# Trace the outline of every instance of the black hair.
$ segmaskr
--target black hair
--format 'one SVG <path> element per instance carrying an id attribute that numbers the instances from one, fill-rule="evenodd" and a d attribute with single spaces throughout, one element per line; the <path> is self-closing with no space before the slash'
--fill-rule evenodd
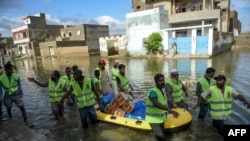
<path id="1" fill-rule="evenodd" d="M 125 65 L 124 64 L 120 64 L 118 67 L 119 71 L 120 70 L 123 68 L 125 68 Z"/>
<path id="2" fill-rule="evenodd" d="M 156 74 L 154 77 L 155 82 L 157 82 L 162 76 L 164 79 L 164 75 L 162 74 Z"/>
<path id="3" fill-rule="evenodd" d="M 10 63 L 6 63 L 4 67 L 6 68 L 4 69 L 8 69 L 13 67 L 14 66 Z"/>
<path id="4" fill-rule="evenodd" d="M 78 69 L 78 66 L 77 65 L 73 65 L 72 68 L 73 72 L 74 71 Z"/>
<path id="5" fill-rule="evenodd" d="M 99 70 L 95 70 L 94 73 L 95 76 L 100 76 L 100 71 Z"/>
<path id="6" fill-rule="evenodd" d="M 207 74 L 217 71 L 212 67 L 210 67 L 206 69 L 206 74 Z"/>

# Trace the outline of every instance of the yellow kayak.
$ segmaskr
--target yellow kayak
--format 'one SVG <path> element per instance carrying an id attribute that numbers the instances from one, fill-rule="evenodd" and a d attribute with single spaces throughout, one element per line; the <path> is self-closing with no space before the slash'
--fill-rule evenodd
<path id="1" fill-rule="evenodd" d="M 106 122 L 115 124 L 132 128 L 140 130 L 150 131 L 152 130 L 148 122 L 149 121 L 135 119 L 124 117 L 107 114 L 102 112 L 98 109 L 97 110 L 97 118 L 98 120 Z M 181 115 L 177 118 L 174 118 L 172 114 L 169 114 L 166 118 L 164 125 L 164 127 L 165 131 L 173 133 L 179 132 L 184 130 L 190 126 L 192 121 L 192 117 L 190 113 L 186 110 L 181 108 L 175 108 L 177 109 L 172 109 L 176 111 Z"/>

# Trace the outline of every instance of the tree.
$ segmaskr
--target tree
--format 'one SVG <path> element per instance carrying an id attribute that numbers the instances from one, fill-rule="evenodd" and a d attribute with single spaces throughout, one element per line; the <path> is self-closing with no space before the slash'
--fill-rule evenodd
<path id="1" fill-rule="evenodd" d="M 147 52 L 147 54 L 158 54 L 156 53 L 161 52 L 160 50 L 162 46 L 162 39 L 161 35 L 157 32 L 153 32 L 153 33 L 148 36 L 148 37 L 144 42 L 144 47 L 146 48 Z"/>

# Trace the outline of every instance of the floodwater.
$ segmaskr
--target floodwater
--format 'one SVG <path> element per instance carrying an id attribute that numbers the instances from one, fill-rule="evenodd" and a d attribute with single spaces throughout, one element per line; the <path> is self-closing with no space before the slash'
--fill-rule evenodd
<path id="1" fill-rule="evenodd" d="M 82 69 L 85 76 L 91 76 L 93 70 L 97 65 L 100 56 L 92 56 L 88 58 L 61 58 L 63 59 L 53 58 L 39 59 L 35 61 L 31 59 L 20 60 L 15 62 L 20 75 L 24 93 L 24 97 L 23 97 L 29 121 L 34 124 L 34 129 L 40 132 L 49 132 L 57 136 L 60 141 L 117 141 L 153 141 L 155 136 L 150 132 L 140 131 L 121 126 L 101 122 L 95 125 L 90 125 L 89 129 L 83 129 L 82 130 L 77 108 L 73 107 L 65 106 L 64 119 L 57 121 L 53 120 L 53 116 L 50 109 L 50 104 L 48 101 L 48 89 L 40 87 L 28 81 L 26 77 L 34 77 L 40 81 L 44 82 L 48 80 L 52 71 L 56 69 L 61 71 L 64 75 L 64 68 L 67 66 L 78 65 L 80 69 Z M 189 106 L 193 119 L 191 126 L 186 130 L 179 133 L 166 135 L 168 140 L 177 141 L 201 141 L 199 140 L 210 141 L 214 140 L 221 141 L 224 139 L 219 136 L 211 125 L 211 121 L 210 116 L 203 120 L 196 119 L 197 111 L 192 109 L 196 102 L 195 87 L 198 78 L 202 76 L 208 66 L 212 66 L 217 69 L 217 74 L 224 74 L 227 78 L 227 83 L 242 94 L 250 101 L 250 82 L 250 50 L 245 48 L 244 50 L 230 51 L 225 52 L 210 59 L 165 59 L 161 58 L 157 59 L 120 59 L 121 63 L 126 64 L 126 73 L 135 89 L 134 94 L 138 100 L 145 100 L 146 93 L 154 86 L 154 82 L 153 78 L 156 73 L 163 73 L 167 79 L 169 71 L 173 68 L 177 68 L 181 78 L 189 82 L 189 96 L 185 99 Z M 225 122 L 229 124 L 250 124 L 250 109 L 248 109 L 238 100 L 233 101 L 233 112 Z M 21 122 L 22 119 L 20 111 L 14 105 L 13 119 Z M 104 60 L 108 61 L 107 67 L 111 68 L 113 59 L 109 59 L 105 58 Z M 7 117 L 5 110 L 4 113 Z"/>

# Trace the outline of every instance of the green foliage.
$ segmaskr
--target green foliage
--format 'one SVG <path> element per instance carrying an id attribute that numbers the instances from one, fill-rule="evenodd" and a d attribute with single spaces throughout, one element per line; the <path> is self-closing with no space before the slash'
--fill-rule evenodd
<path id="1" fill-rule="evenodd" d="M 143 44 L 147 51 L 147 54 L 154 54 L 161 53 L 162 42 L 162 38 L 160 34 L 158 32 L 154 32 L 148 36 L 147 40 L 145 40 Z"/>

